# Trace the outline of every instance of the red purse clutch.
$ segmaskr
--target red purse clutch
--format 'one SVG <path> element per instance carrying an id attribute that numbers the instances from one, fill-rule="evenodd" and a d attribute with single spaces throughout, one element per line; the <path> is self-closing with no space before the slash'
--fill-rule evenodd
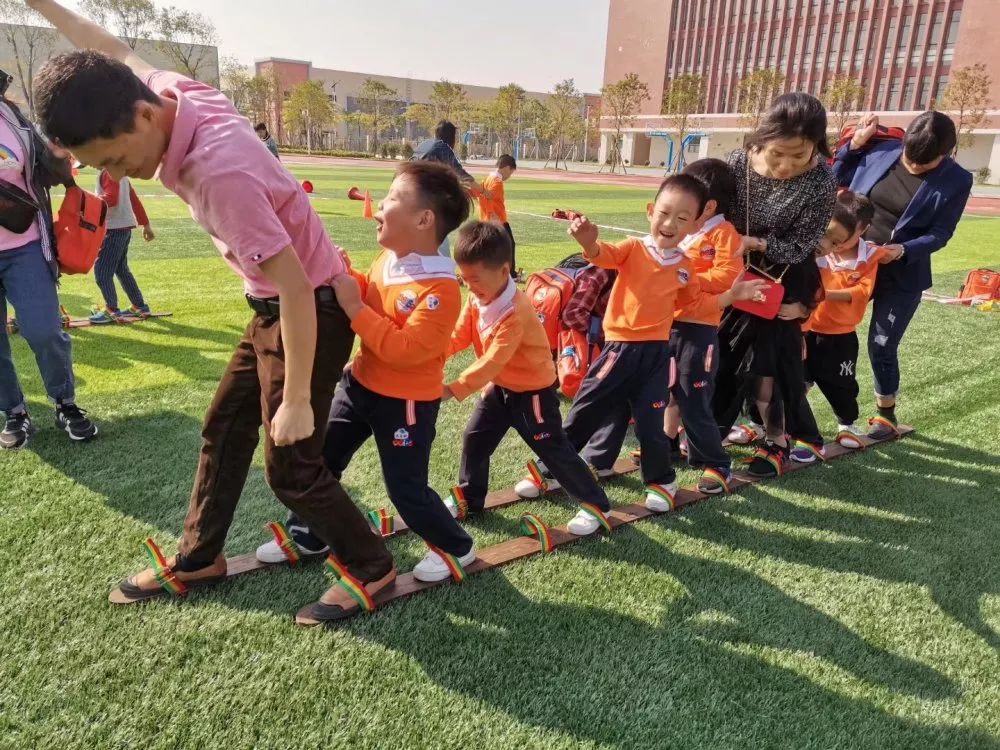
<path id="1" fill-rule="evenodd" d="M 781 277 L 776 279 L 761 271 L 754 272 L 748 269 L 740 280 L 745 281 L 754 281 L 761 280 L 769 282 L 769 286 L 759 292 L 760 298 L 749 300 L 738 300 L 733 302 L 732 306 L 737 309 L 771 321 L 777 316 L 784 297 L 784 288 L 781 282 Z"/>

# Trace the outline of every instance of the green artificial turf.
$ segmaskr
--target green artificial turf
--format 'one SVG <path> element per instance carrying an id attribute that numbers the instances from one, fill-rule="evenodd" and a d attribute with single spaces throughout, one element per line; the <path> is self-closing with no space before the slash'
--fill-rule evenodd
<path id="1" fill-rule="evenodd" d="M 106 595 L 122 576 L 144 566 L 141 543 L 150 534 L 170 553 L 182 526 L 199 447 L 200 422 L 248 314 L 236 279 L 175 197 L 146 199 L 159 238 L 148 246 L 135 236 L 130 260 L 149 303 L 175 316 L 137 325 L 73 331 L 79 401 L 101 425 L 94 443 L 74 446 L 53 427 L 32 355 L 19 337 L 12 344 L 32 413 L 42 428 L 25 452 L 0 454 L 0 748 L 70 747 L 237 748 L 268 747 L 423 748 L 922 748 L 1000 747 L 1000 386 L 1000 315 L 923 304 L 903 344 L 900 416 L 918 429 L 912 437 L 651 521 L 421 595 L 333 631 L 296 629 L 291 615 L 329 585 L 319 565 L 248 576 L 186 599 L 117 610 Z M 642 230 L 648 190 L 515 179 L 507 187 L 520 265 L 535 271 L 575 251 L 561 223 L 525 215 L 577 208 L 603 224 Z M 310 167 L 295 172 L 316 185 L 315 204 L 334 237 L 363 269 L 375 254 L 374 227 L 344 195 L 352 184 L 382 194 L 391 176 L 387 170 Z M 995 262 L 1000 221 L 969 218 L 936 260 L 941 292 L 954 292 L 967 269 Z M 265 538 L 264 524 L 285 514 L 265 485 L 258 455 L 226 549 L 229 554 L 249 552 Z M 517 516 L 529 509 L 553 524 L 566 523 L 574 509 L 557 500 L 525 503 L 467 524 L 480 548 L 518 536 Z M 432 485 L 444 494 L 455 481 L 462 431 L 472 403 L 443 407 L 431 467 Z M 344 478 L 352 497 L 366 509 L 387 505 L 375 451 L 363 448 Z M 492 486 L 506 488 L 522 475 L 528 449 L 511 434 L 495 456 Z M 81 316 L 98 297 L 92 277 L 65 278 L 60 295 L 72 314 Z M 420 541 L 408 537 L 390 542 L 401 571 L 409 570 L 424 552 Z M 633 475 L 608 486 L 614 504 L 639 500 L 641 481 Z M 828 435 L 836 428 L 829 407 L 815 398 L 817 416 Z M 865 412 L 872 407 L 867 362 L 859 366 Z M 165 196 L 161 187 L 142 184 L 141 194 Z"/>

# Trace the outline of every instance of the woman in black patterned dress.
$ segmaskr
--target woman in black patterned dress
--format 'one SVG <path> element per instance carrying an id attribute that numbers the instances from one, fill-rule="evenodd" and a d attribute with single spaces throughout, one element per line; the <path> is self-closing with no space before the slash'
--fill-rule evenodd
<path id="1" fill-rule="evenodd" d="M 714 401 L 717 422 L 726 435 L 746 400 L 757 407 L 765 427 L 765 442 L 747 470 L 755 476 L 773 476 L 790 454 L 789 438 L 800 445 L 792 457 L 803 462 L 812 461 L 824 442 L 804 397 L 805 379 L 802 357 L 803 337 L 800 325 L 817 303 L 822 288 L 814 255 L 831 219 L 835 198 L 835 183 L 826 159 L 829 155 L 826 111 L 817 99 L 805 93 L 790 93 L 778 97 L 756 131 L 749 136 L 746 147 L 731 154 L 729 162 L 737 182 L 737 199 L 731 219 L 738 230 L 744 233 L 747 265 L 780 280 L 785 290 L 780 315 L 772 321 L 730 308 L 720 328 L 720 365 Z"/>

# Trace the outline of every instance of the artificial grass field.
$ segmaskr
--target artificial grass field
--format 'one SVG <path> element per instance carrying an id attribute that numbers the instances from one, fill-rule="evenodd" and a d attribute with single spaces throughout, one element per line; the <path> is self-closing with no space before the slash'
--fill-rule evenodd
<path id="1" fill-rule="evenodd" d="M 330 585 L 319 565 L 257 574 L 175 601 L 112 609 L 106 595 L 121 577 L 146 565 L 140 544 L 151 534 L 170 555 L 181 530 L 198 453 L 200 422 L 249 313 L 238 281 L 177 198 L 146 200 L 158 238 L 149 246 L 134 236 L 131 263 L 150 305 L 175 317 L 135 325 L 73 331 L 79 402 L 99 423 L 101 434 L 92 444 L 73 445 L 55 429 L 31 353 L 20 337 L 12 345 L 39 432 L 26 452 L 0 454 L 0 748 L 72 747 L 227 748 L 274 747 L 434 748 L 1000 747 L 1000 346 L 1000 316 L 935 304 L 923 304 L 903 343 L 900 417 L 918 429 L 911 438 L 700 504 L 670 517 L 623 527 L 607 540 L 589 540 L 424 594 L 333 630 L 299 630 L 291 615 Z M 509 209 L 543 215 L 558 207 L 586 211 L 596 222 L 643 231 L 649 190 L 519 180 L 507 187 Z M 374 228 L 344 195 L 352 184 L 383 194 L 389 170 L 311 167 L 294 171 L 316 185 L 315 207 L 359 268 L 374 257 Z M 939 291 L 954 293 L 967 269 L 996 263 L 1000 220 L 967 218 L 934 264 Z M 266 486 L 258 454 L 229 538 L 227 554 L 249 552 L 266 537 L 263 524 L 286 515 Z M 514 214 L 519 265 L 532 272 L 576 251 L 561 222 Z M 443 406 L 431 467 L 432 484 L 443 494 L 454 484 L 468 402 Z M 467 524 L 480 548 L 516 536 L 518 514 L 530 509 L 552 524 L 564 524 L 575 510 L 557 500 L 522 504 Z M 364 509 L 388 505 L 372 444 L 360 451 L 343 481 Z M 522 475 L 528 450 L 512 431 L 494 459 L 492 487 L 507 487 Z M 81 316 L 100 297 L 90 276 L 64 278 L 61 297 L 72 314 Z M 401 572 L 411 570 L 425 548 L 409 536 L 389 542 Z M 639 501 L 642 483 L 636 475 L 608 485 L 613 504 Z M 832 437 L 836 425 L 824 401 L 813 398 L 821 427 Z M 872 401 L 866 355 L 859 368 L 865 414 Z M 142 184 L 140 194 L 164 195 L 162 187 Z M 470 361 L 467 354 L 449 366 L 453 373 Z M 683 470 L 681 485 L 697 481 L 693 471 Z"/>

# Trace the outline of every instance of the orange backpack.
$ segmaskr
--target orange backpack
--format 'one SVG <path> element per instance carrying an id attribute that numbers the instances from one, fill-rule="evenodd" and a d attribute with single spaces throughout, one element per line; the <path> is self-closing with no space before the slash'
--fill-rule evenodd
<path id="1" fill-rule="evenodd" d="M 561 315 L 573 292 L 574 286 L 574 270 L 568 269 L 548 268 L 530 275 L 526 283 L 525 292 L 545 330 L 551 351 L 555 352 L 559 345 L 559 333 L 562 328 Z"/>
<path id="2" fill-rule="evenodd" d="M 976 269 L 968 273 L 959 293 L 959 299 L 967 299 L 978 298 L 987 300 L 1000 299 L 1000 273 L 989 269 Z"/>
<path id="3" fill-rule="evenodd" d="M 559 389 L 567 398 L 574 399 L 589 370 L 591 364 L 601 351 L 597 345 L 589 343 L 587 335 L 575 330 L 564 328 L 558 335 L 559 345 L 557 361 L 556 360 Z"/>
<path id="4" fill-rule="evenodd" d="M 66 194 L 57 216 L 54 220 L 54 232 L 57 256 L 60 269 L 66 275 L 88 273 L 94 266 L 107 231 L 107 206 L 101 198 L 73 185 L 66 188 Z"/>

